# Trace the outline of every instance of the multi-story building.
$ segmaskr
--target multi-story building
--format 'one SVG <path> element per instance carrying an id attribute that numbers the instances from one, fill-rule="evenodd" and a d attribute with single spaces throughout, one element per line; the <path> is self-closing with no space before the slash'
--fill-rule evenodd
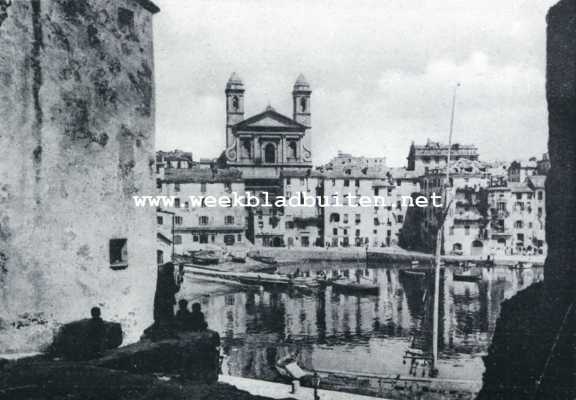
<path id="1" fill-rule="evenodd" d="M 310 200 L 306 205 L 306 198 L 321 196 L 323 183 L 322 175 L 317 171 L 310 170 L 306 171 L 296 170 L 285 170 L 282 172 L 283 194 L 287 200 L 296 197 L 300 200 L 298 206 L 291 206 L 290 203 L 284 208 L 284 216 L 285 242 L 288 247 L 296 246 L 300 247 L 323 246 L 324 228 L 323 219 L 324 211 L 315 200 L 314 204 Z"/>
<path id="2" fill-rule="evenodd" d="M 408 170 L 416 170 L 423 173 L 427 170 L 446 168 L 449 150 L 449 146 L 441 143 L 428 140 L 425 145 L 417 145 L 412 142 L 407 159 L 407 166 Z M 450 153 L 451 160 L 456 161 L 461 159 L 465 159 L 476 162 L 479 158 L 478 148 L 474 145 L 464 145 L 456 143 L 452 145 Z"/>
<path id="3" fill-rule="evenodd" d="M 421 177 L 421 193 L 430 199 L 433 195 L 442 196 L 442 207 L 437 207 L 431 204 L 427 207 L 419 208 L 414 210 L 415 216 L 410 223 L 414 224 L 419 228 L 413 229 L 413 235 L 410 239 L 413 248 L 431 252 L 435 251 L 437 233 L 440 226 L 444 223 L 444 230 L 442 246 L 444 254 L 471 255 L 482 255 L 484 251 L 484 242 L 486 234 L 487 211 L 486 189 L 490 178 L 486 172 L 486 165 L 478 161 L 473 161 L 466 159 L 461 159 L 452 163 L 450 169 L 450 181 L 446 182 L 446 169 L 438 169 L 430 170 Z"/>
<path id="4" fill-rule="evenodd" d="M 491 182 L 488 188 L 489 217 L 490 221 L 488 228 L 488 250 L 490 254 L 546 254 L 545 233 L 545 175 L 533 175 L 526 178 L 524 182 Z"/>
<path id="5" fill-rule="evenodd" d="M 185 254 L 189 251 L 196 250 L 202 245 L 211 244 L 222 246 L 228 246 L 245 241 L 246 227 L 246 208 L 234 205 L 233 197 L 245 195 L 245 186 L 240 172 L 236 169 L 226 169 L 194 167 L 189 169 L 167 169 L 161 182 L 161 193 L 174 199 L 173 208 L 169 211 L 174 211 L 173 234 L 175 254 Z"/>
<path id="6" fill-rule="evenodd" d="M 50 340 L 55 326 L 88 316 L 91 306 L 100 305 L 104 318 L 122 323 L 126 341 L 136 340 L 151 322 L 156 275 L 156 240 L 155 209 L 148 207 L 134 207 L 133 195 L 154 193 L 154 80 L 152 19 L 158 9 L 150 0 L 84 1 L 76 7 L 73 1 L 52 1 L 14 2 L 0 17 L 0 47 L 2 51 L 0 66 L 0 109 L 2 117 L 0 132 L 0 307 L 3 323 L 0 332 L 0 348 L 4 351 L 34 351 Z"/>

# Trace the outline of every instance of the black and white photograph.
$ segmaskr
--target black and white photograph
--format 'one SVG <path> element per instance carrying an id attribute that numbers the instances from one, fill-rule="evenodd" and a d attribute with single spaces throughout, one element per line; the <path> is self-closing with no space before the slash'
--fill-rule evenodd
<path id="1" fill-rule="evenodd" d="M 576 0 L 49 0 L 0 0 L 0 400 L 525 400 L 575 400 L 576 391 Z"/>

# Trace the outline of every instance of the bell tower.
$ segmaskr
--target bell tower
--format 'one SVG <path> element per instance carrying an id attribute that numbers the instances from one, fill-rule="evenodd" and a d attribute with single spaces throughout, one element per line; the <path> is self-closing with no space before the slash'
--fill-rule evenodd
<path id="1" fill-rule="evenodd" d="M 293 94 L 293 120 L 307 127 L 308 128 L 302 140 L 302 153 L 304 161 L 311 161 L 311 134 L 310 130 L 311 126 L 311 94 L 312 92 L 309 84 L 303 74 L 300 74 L 297 79 L 293 87 L 292 96 Z"/>
<path id="2" fill-rule="evenodd" d="M 294 85 L 292 94 L 293 96 L 293 119 L 298 122 L 308 127 L 311 127 L 310 99 L 311 95 L 311 91 L 310 86 L 303 74 L 300 74 L 297 79 Z"/>
<path id="3" fill-rule="evenodd" d="M 245 93 L 244 85 L 238 74 L 235 71 L 230 77 L 226 85 L 225 93 L 226 95 L 226 146 L 227 148 L 232 145 L 234 141 L 233 139 L 232 126 L 240 122 L 244 119 L 244 91 Z"/>

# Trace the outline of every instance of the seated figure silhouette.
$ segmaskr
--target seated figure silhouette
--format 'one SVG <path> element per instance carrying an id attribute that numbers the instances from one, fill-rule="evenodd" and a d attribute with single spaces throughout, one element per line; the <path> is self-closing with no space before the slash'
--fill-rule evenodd
<path id="1" fill-rule="evenodd" d="M 188 300 L 183 299 L 178 302 L 179 308 L 175 315 L 177 323 L 181 329 L 189 331 L 202 331 L 207 329 L 207 324 L 206 324 L 204 315 L 201 311 L 201 307 L 199 303 L 194 303 L 192 306 L 192 313 L 188 309 Z"/>
<path id="2" fill-rule="evenodd" d="M 203 331 L 207 329 L 207 323 L 205 322 L 205 318 L 204 314 L 201 310 L 201 306 L 200 303 L 193 303 L 192 308 L 190 327 L 190 330 L 195 331 Z"/>

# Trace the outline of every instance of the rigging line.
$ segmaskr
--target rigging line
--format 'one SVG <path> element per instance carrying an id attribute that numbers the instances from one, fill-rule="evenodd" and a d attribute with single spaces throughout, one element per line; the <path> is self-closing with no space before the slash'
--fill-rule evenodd
<path id="1" fill-rule="evenodd" d="M 576 302 L 574 300 L 570 305 L 565 313 L 561 324 L 559 328 L 553 343 L 551 347 L 542 371 L 539 377 L 536 381 L 536 386 L 534 391 L 534 395 L 533 399 L 537 400 L 540 387 L 542 382 L 544 378 L 557 346 L 561 336 L 562 332 Z"/>

